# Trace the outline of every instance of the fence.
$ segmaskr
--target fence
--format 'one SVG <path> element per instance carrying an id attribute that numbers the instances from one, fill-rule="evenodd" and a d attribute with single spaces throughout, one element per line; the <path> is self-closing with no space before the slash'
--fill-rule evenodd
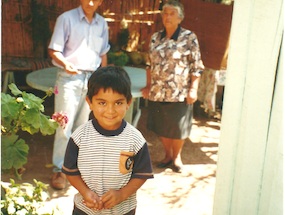
<path id="1" fill-rule="evenodd" d="M 57 16 L 63 12 L 79 5 L 79 0 L 3 0 L 2 3 L 2 58 L 19 57 L 30 58 L 47 57 L 47 46 L 50 39 L 45 39 L 38 41 L 37 37 L 49 38 L 54 26 Z M 232 5 L 229 6 L 205 2 L 198 0 L 181 0 L 185 7 L 185 18 L 182 24 L 183 27 L 193 30 L 197 35 L 200 43 L 203 61 L 207 67 L 214 68 L 226 67 L 226 62 L 232 11 Z M 133 45 L 130 47 L 131 51 L 139 49 L 142 51 L 147 51 L 150 37 L 152 33 L 162 28 L 160 13 L 161 0 L 104 0 L 98 11 L 101 14 L 107 19 L 109 27 L 110 39 L 113 44 L 117 43 L 117 36 L 121 29 L 122 20 L 127 23 Z M 47 24 L 44 20 L 47 19 Z"/>

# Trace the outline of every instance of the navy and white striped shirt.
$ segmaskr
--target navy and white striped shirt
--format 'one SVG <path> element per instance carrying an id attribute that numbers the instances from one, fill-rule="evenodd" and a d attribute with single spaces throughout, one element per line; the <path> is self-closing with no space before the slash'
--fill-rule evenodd
<path id="1" fill-rule="evenodd" d="M 144 179 L 153 178 L 151 162 L 146 141 L 140 132 L 134 127 L 125 121 L 123 121 L 121 126 L 117 130 L 111 131 L 105 130 L 100 126 L 96 120 L 91 120 L 86 123 L 78 127 L 71 137 L 68 144 L 65 156 L 62 172 L 68 175 L 81 175 L 81 177 L 88 187 L 95 192 L 100 197 L 105 193 L 111 189 L 118 190 L 125 186 L 131 178 L 142 178 Z M 82 197 L 79 193 L 74 197 L 75 206 L 81 210 L 88 214 L 125 214 L 136 207 L 136 194 L 134 194 L 124 201 L 110 209 L 106 209 L 96 212 L 82 204 Z M 132 170 L 126 174 L 122 174 L 119 169 L 120 163 L 120 154 L 122 151 L 134 153 L 134 162 Z"/>

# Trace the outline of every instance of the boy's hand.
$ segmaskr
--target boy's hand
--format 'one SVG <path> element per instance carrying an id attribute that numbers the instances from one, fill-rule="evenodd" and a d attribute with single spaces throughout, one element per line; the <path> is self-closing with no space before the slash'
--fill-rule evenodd
<path id="1" fill-rule="evenodd" d="M 96 193 L 90 190 L 91 191 L 86 192 L 84 196 L 83 197 L 83 204 L 92 209 L 100 210 L 103 209 L 103 203 Z"/>
<path id="2" fill-rule="evenodd" d="M 103 203 L 105 209 L 109 209 L 113 207 L 123 201 L 122 196 L 121 194 L 120 196 L 120 191 L 118 190 L 114 190 L 112 189 L 110 190 L 103 195 L 101 199 Z"/>
<path id="3" fill-rule="evenodd" d="M 123 187 L 119 190 L 115 190 L 111 189 L 102 196 L 101 199 L 103 203 L 103 205 L 105 209 L 109 209 L 122 202 L 123 201 L 124 201 L 133 194 L 145 183 L 146 179 L 134 178 L 132 178 L 127 184 L 127 185 Z"/>

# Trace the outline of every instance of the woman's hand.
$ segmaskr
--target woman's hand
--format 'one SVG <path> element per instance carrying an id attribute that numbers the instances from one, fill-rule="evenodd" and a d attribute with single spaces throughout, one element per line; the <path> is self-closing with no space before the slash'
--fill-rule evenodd
<path id="1" fill-rule="evenodd" d="M 148 99 L 149 97 L 150 86 L 151 80 L 151 70 L 150 66 L 147 66 L 146 69 L 146 85 L 145 87 L 141 89 L 142 95 L 144 99 Z"/>
<path id="2" fill-rule="evenodd" d="M 144 99 L 148 99 L 149 98 L 149 94 L 150 88 L 151 87 L 147 86 L 141 89 L 142 95 Z"/>
<path id="3" fill-rule="evenodd" d="M 187 100 L 187 104 L 192 104 L 196 101 L 198 97 L 197 93 L 197 89 L 191 88 L 188 93 Z"/>

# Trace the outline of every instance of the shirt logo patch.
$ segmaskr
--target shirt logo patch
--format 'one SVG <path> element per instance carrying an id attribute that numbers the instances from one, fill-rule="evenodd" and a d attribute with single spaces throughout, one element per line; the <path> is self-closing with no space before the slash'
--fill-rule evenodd
<path id="1" fill-rule="evenodd" d="M 128 157 L 125 163 L 125 167 L 128 171 L 129 170 L 132 168 L 133 162 L 133 157 Z"/>
<path id="2" fill-rule="evenodd" d="M 120 156 L 119 169 L 122 174 L 125 174 L 132 171 L 134 163 L 134 157 L 133 159 L 134 154 L 133 152 L 121 151 Z"/>

